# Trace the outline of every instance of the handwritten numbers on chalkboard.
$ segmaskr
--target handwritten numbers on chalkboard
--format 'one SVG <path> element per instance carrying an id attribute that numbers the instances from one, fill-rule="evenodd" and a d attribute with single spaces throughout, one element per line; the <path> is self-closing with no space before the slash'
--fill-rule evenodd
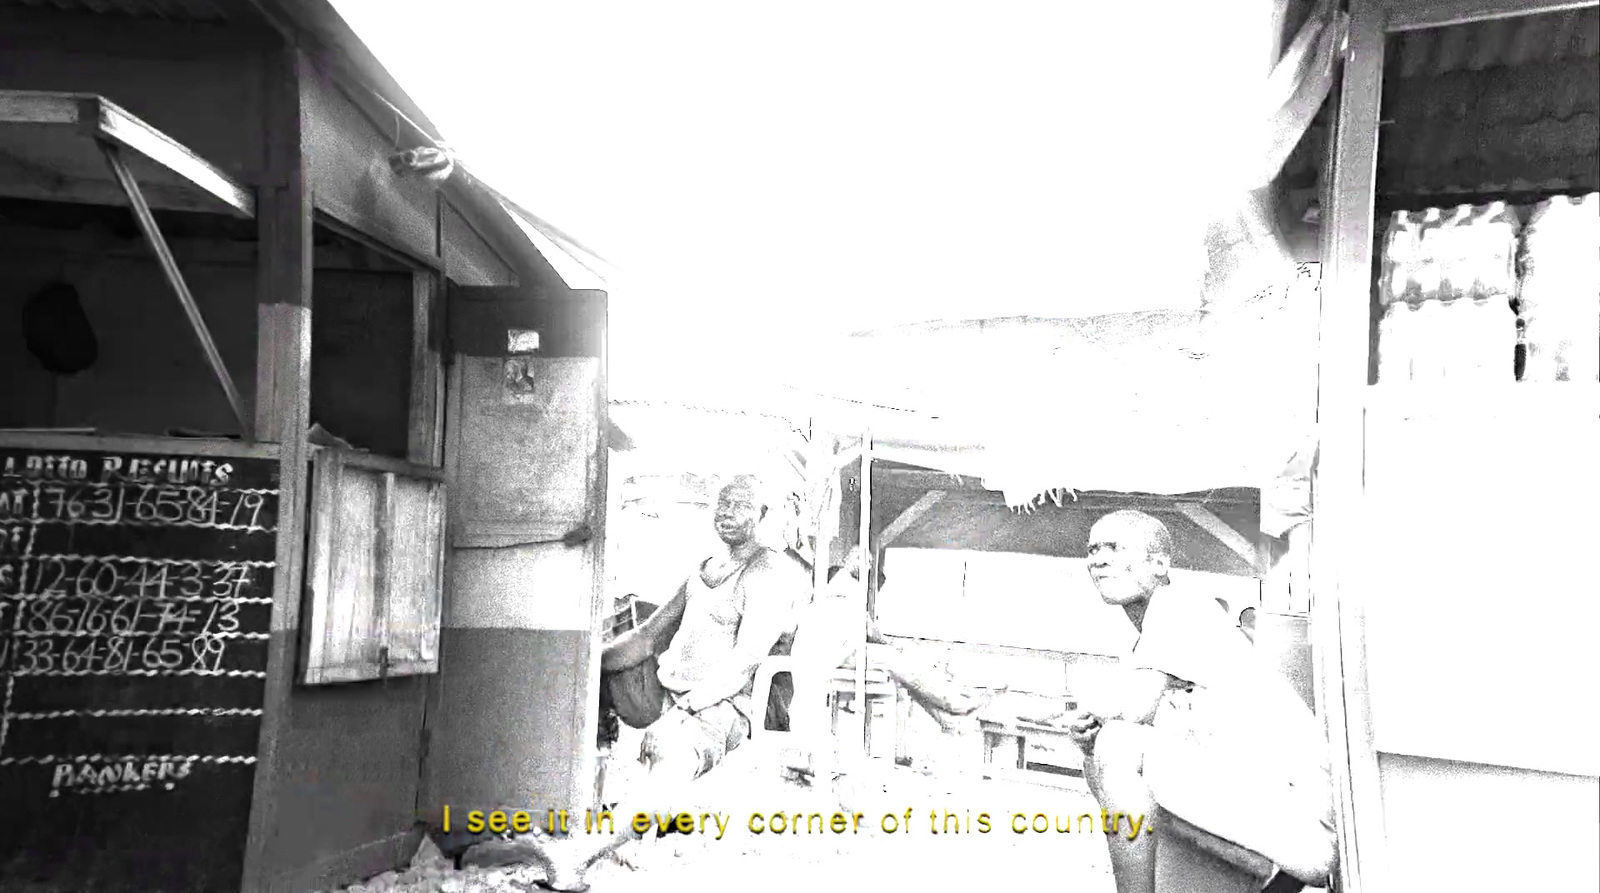
<path id="1" fill-rule="evenodd" d="M 218 604 L 219 610 L 216 615 L 216 624 L 213 631 L 221 633 L 230 633 L 238 631 L 239 627 L 238 615 L 239 611 L 239 602 L 224 602 Z"/>
<path id="2" fill-rule="evenodd" d="M 145 889 L 225 889 L 238 886 L 264 693 L 275 566 L 279 459 L 256 448 L 240 448 L 251 455 L 166 455 L 146 450 L 61 449 L 47 454 L 31 448 L 0 445 L 0 701 L 0 818 L 14 816 L 0 836 L 0 890 L 49 876 L 60 889 L 88 889 L 92 878 L 116 877 Z M 183 853 L 166 879 L 145 878 L 150 852 Z M 73 839 L 93 839 L 97 845 L 78 859 Z"/>
<path id="3" fill-rule="evenodd" d="M 258 525 L 260 512 L 264 504 L 261 494 L 241 491 L 233 494 L 234 498 L 228 515 L 227 526 L 242 528 L 248 530 L 257 530 L 261 529 Z"/>
<path id="4" fill-rule="evenodd" d="M 0 601 L 0 631 L 10 629 L 0 667 L 20 675 L 211 674 L 220 672 L 229 638 L 241 632 L 240 605 L 263 600 L 247 596 L 258 583 L 257 566 L 264 562 L 223 559 L 164 559 L 46 554 L 20 565 L 5 564 L 7 588 L 21 597 Z M 241 522 L 259 521 L 250 500 L 241 499 Z M 74 512 L 70 496 L 60 503 L 65 516 Z"/>
<path id="5" fill-rule="evenodd" d="M 43 561 L 40 568 L 39 594 L 47 598 L 66 594 L 63 584 L 66 574 L 65 564 L 58 558 L 54 558 Z"/>
<path id="6" fill-rule="evenodd" d="M 85 562 L 78 572 L 75 579 L 74 593 L 78 598 L 93 597 L 103 598 L 115 594 L 120 586 L 120 576 L 116 566 L 110 562 L 100 563 Z"/>
<path id="7" fill-rule="evenodd" d="M 78 627 L 79 632 L 92 636 L 101 636 L 109 629 L 111 615 L 115 605 L 106 599 L 96 599 L 89 606 L 88 610 L 84 611 Z"/>
<path id="8" fill-rule="evenodd" d="M 49 633 L 51 614 L 55 606 L 51 601 L 37 600 L 27 603 L 27 620 L 24 628 L 31 633 Z"/>
<path id="9" fill-rule="evenodd" d="M 81 603 L 63 599 L 55 603 L 50 613 L 47 632 L 54 634 L 71 635 L 80 620 L 85 619 L 87 613 Z"/>
<path id="10" fill-rule="evenodd" d="M 188 507 L 187 514 L 188 520 L 192 523 L 210 526 L 215 524 L 219 512 L 220 498 L 217 491 L 192 486 L 188 491 Z"/>
<path id="11" fill-rule="evenodd" d="M 65 673 L 93 672 L 97 669 L 96 661 L 100 654 L 102 640 L 95 638 L 79 638 L 67 643 L 61 657 L 61 668 Z"/>
<path id="12" fill-rule="evenodd" d="M 191 643 L 191 647 L 195 660 L 194 667 L 199 670 L 215 672 L 221 669 L 222 659 L 226 651 L 226 644 L 224 640 L 210 636 L 197 636 Z"/>
<path id="13" fill-rule="evenodd" d="M 178 639 L 151 637 L 145 643 L 141 656 L 144 669 L 151 671 L 176 669 L 182 664 L 184 655 Z"/>
<path id="14" fill-rule="evenodd" d="M 144 523 L 176 524 L 184 520 L 182 495 L 173 489 L 145 485 L 141 487 L 134 505 L 134 520 Z"/>
<path id="15" fill-rule="evenodd" d="M 238 597 L 239 593 L 250 585 L 252 577 L 252 568 L 247 564 L 239 563 L 223 567 L 212 587 L 212 595 L 218 598 L 229 599 Z"/>
<path id="16" fill-rule="evenodd" d="M 178 578 L 179 594 L 186 599 L 194 599 L 200 597 L 204 592 L 204 586 L 202 568 L 198 562 L 186 562 L 181 565 L 182 571 Z"/>
<path id="17" fill-rule="evenodd" d="M 164 563 L 141 563 L 137 576 L 138 598 L 160 598 L 165 596 L 168 582 L 168 565 Z"/>
<path id="18" fill-rule="evenodd" d="M 183 634 L 191 621 L 188 604 L 180 602 L 169 601 L 161 603 L 161 612 L 156 623 L 155 633 L 162 634 L 173 632 Z"/>
<path id="19" fill-rule="evenodd" d="M 104 668 L 106 673 L 127 673 L 131 666 L 132 654 L 132 640 L 124 636 L 118 636 L 108 640 Z"/>
<path id="20" fill-rule="evenodd" d="M 107 487 L 96 487 L 93 491 L 89 505 L 89 519 L 97 521 L 112 521 L 119 515 L 118 506 L 112 490 Z"/>
<path id="21" fill-rule="evenodd" d="M 47 638 L 25 638 L 20 640 L 21 647 L 15 671 L 19 676 L 41 672 L 49 673 L 55 669 L 54 641 Z"/>
<path id="22" fill-rule="evenodd" d="M 124 636 L 134 631 L 137 627 L 143 608 L 143 603 L 135 601 L 124 601 L 117 604 L 109 619 L 109 626 L 112 633 L 118 636 Z"/>

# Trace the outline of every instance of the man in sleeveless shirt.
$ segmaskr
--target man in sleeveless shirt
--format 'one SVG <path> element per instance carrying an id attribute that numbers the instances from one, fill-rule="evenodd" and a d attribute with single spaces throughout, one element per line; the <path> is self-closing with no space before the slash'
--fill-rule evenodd
<path id="1" fill-rule="evenodd" d="M 698 563 L 677 595 L 636 629 L 619 636 L 602 653 L 602 674 L 613 676 L 633 671 L 643 681 L 634 688 L 660 706 L 633 720 L 646 728 L 639 759 L 648 769 L 642 789 L 615 810 L 619 834 L 581 834 L 562 840 L 540 837 L 481 844 L 479 864 L 530 858 L 544 867 L 552 890 L 586 890 L 585 873 L 604 855 L 641 836 L 622 817 L 669 809 L 687 784 L 708 772 L 750 735 L 752 723 L 764 719 L 750 716 L 754 671 L 793 629 L 795 612 L 809 590 L 804 566 L 791 556 L 770 549 L 757 540 L 756 530 L 769 509 L 754 475 L 737 475 L 720 491 L 713 518 L 715 530 L 725 549 Z"/>
<path id="2" fill-rule="evenodd" d="M 1214 599 L 1169 586 L 1173 547 L 1172 535 L 1160 521 L 1139 511 L 1117 511 L 1102 517 L 1089 531 L 1088 570 L 1105 603 L 1122 607 L 1140 635 L 1123 663 L 1122 685 L 1114 692 L 1084 698 L 1086 708 L 1069 720 L 1068 730 L 1085 754 L 1084 777 L 1102 809 L 1129 817 L 1107 839 L 1118 893 L 1153 893 L 1156 889 L 1156 846 L 1162 832 L 1129 834 L 1132 817 L 1154 818 L 1159 800 L 1146 778 L 1147 757 L 1169 711 L 1204 697 L 1210 715 L 1233 727 L 1218 746 L 1202 755 L 1206 771 L 1194 771 L 1192 790 L 1179 790 L 1200 813 L 1182 817 L 1205 830 L 1208 819 L 1229 818 L 1240 847 L 1269 849 L 1295 865 L 1276 864 L 1277 872 L 1264 890 L 1295 889 L 1325 881 L 1333 856 L 1333 817 L 1320 724 L 1285 679 L 1256 658 L 1249 640 Z M 1301 795 L 1278 798 L 1277 789 L 1298 786 Z"/>

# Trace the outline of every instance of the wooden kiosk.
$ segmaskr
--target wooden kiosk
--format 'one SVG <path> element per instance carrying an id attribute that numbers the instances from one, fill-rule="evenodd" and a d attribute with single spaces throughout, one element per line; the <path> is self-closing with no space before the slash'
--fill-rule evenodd
<path id="1" fill-rule="evenodd" d="M 1311 559 L 1319 705 L 1328 721 L 1341 805 L 1343 888 L 1348 893 L 1397 889 L 1592 889 L 1600 882 L 1600 748 L 1591 683 L 1597 610 L 1590 561 L 1596 529 L 1590 508 L 1600 494 L 1592 457 L 1600 443 L 1600 385 L 1593 373 L 1567 380 L 1531 375 L 1538 337 L 1530 326 L 1517 353 L 1505 293 L 1497 295 L 1498 333 L 1487 380 L 1471 371 L 1476 358 L 1452 354 L 1441 375 L 1424 374 L 1420 355 L 1408 377 L 1389 363 L 1406 342 L 1386 327 L 1391 302 L 1440 303 L 1438 282 L 1464 282 L 1463 264 L 1492 255 L 1526 322 L 1536 274 L 1563 272 L 1564 284 L 1539 296 L 1551 308 L 1565 303 L 1576 317 L 1567 338 L 1578 356 L 1596 350 L 1597 220 L 1600 184 L 1600 9 L 1593 3 L 1353 0 L 1324 209 L 1326 282 L 1321 325 L 1320 450 Z M 1444 246 L 1448 227 L 1488 233 L 1465 257 L 1436 256 L 1436 273 L 1416 276 L 1385 230 L 1401 227 L 1395 214 L 1412 215 Z M 1541 205 L 1587 197 L 1588 205 L 1571 205 L 1580 234 L 1567 259 L 1530 248 Z M 1432 346 L 1452 343 L 1438 328 L 1414 333 Z M 1512 814 L 1525 817 L 1527 834 L 1507 833 Z M 1421 293 L 1395 295 L 1408 276 Z M 1515 715 L 1502 724 L 1489 718 L 1503 709 Z"/>
<path id="2" fill-rule="evenodd" d="M 589 646 L 599 606 L 604 514 L 604 291 L 562 234 L 502 198 L 438 148 L 439 135 L 325 2 L 0 4 L 0 441 L 0 887 L 9 890 L 294 891 L 341 885 L 404 864 L 443 803 L 572 805 L 590 799 L 598 667 Z"/>

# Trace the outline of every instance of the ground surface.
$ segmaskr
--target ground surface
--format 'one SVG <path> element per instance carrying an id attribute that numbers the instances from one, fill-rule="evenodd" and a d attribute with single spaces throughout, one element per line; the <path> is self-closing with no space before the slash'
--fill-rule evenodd
<path id="1" fill-rule="evenodd" d="M 846 794 L 851 804 L 844 834 L 826 830 L 839 806 L 832 795 L 783 781 L 769 756 L 752 748 L 698 783 L 694 813 L 722 813 L 728 826 L 719 840 L 712 820 L 708 834 L 671 835 L 629 848 L 634 867 L 608 862 L 596 867 L 589 876 L 593 893 L 659 892 L 704 888 L 771 891 L 939 890 L 968 885 L 982 889 L 1016 889 L 1046 881 L 1053 889 L 1113 893 L 1098 808 L 1081 784 L 1066 789 L 978 780 L 972 773 L 944 771 L 932 777 L 876 759 Z M 401 873 L 394 872 L 345 889 L 347 893 L 494 893 L 539 889 L 540 870 L 529 867 L 454 870 L 442 860 Z M 630 740 L 623 739 L 608 770 L 607 791 L 628 789 Z M 758 813 L 769 827 L 775 814 L 806 816 L 799 830 L 752 832 L 750 817 Z M 1022 814 L 1023 834 L 1013 830 L 1015 814 Z M 1092 813 L 1093 831 L 1079 819 Z"/>

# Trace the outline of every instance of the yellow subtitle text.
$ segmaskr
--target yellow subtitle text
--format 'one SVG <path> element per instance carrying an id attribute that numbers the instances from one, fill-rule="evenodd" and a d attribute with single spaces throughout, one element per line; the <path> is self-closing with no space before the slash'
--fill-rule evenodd
<path id="1" fill-rule="evenodd" d="M 1154 823 L 1145 816 L 1102 810 L 1097 814 L 1088 812 L 1076 815 L 1025 811 L 1005 813 L 1010 821 L 1001 825 L 990 812 L 929 810 L 927 826 L 917 820 L 915 807 L 902 813 L 884 813 L 876 824 L 880 834 L 904 836 L 923 826 L 933 835 L 988 834 L 997 827 L 1008 827 L 1014 834 L 1081 833 L 1121 834 L 1132 840 L 1142 834 L 1154 834 Z M 823 835 L 858 835 L 873 828 L 866 815 L 860 812 L 773 812 L 752 812 L 742 824 L 750 834 L 770 836 Z M 466 813 L 465 830 L 471 833 L 527 833 L 537 827 L 550 834 L 576 834 L 578 821 L 565 810 L 496 810 L 472 810 Z M 736 823 L 733 812 L 669 813 L 635 813 L 623 827 L 641 836 L 650 832 L 712 835 L 720 841 Z M 586 810 L 582 819 L 582 832 L 616 835 L 619 824 L 613 812 Z M 443 831 L 452 831 L 452 809 L 445 805 Z"/>

